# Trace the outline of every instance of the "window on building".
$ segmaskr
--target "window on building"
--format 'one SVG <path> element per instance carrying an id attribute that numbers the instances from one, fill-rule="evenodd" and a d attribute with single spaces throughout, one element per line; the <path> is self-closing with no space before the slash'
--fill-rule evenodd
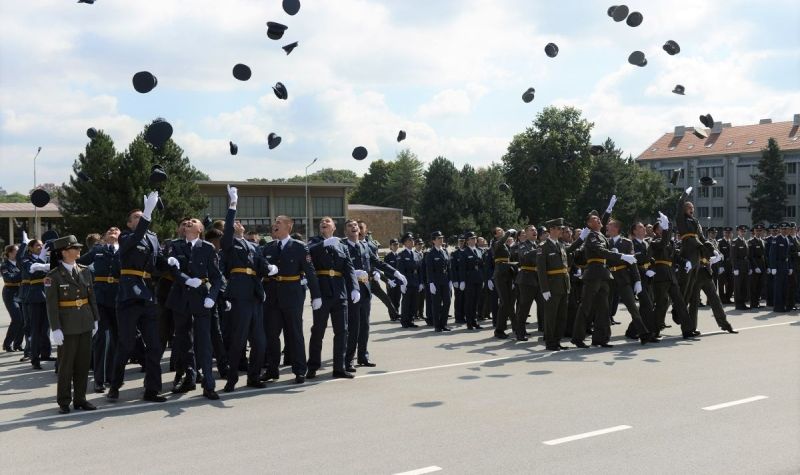
<path id="1" fill-rule="evenodd" d="M 699 217 L 704 218 L 710 217 L 709 214 L 709 208 L 707 207 L 699 207 L 697 208 Z"/>
<path id="2" fill-rule="evenodd" d="M 237 216 L 241 218 L 267 218 L 269 214 L 268 197 L 262 196 L 240 196 L 237 208 Z"/>
<path id="3" fill-rule="evenodd" d="M 305 199 L 303 196 L 297 197 L 292 197 L 280 196 L 275 198 L 275 211 L 276 215 L 285 215 L 294 218 L 302 218 L 306 215 L 305 203 Z"/>
<path id="4" fill-rule="evenodd" d="M 787 173 L 790 174 L 796 174 L 797 172 L 797 163 L 788 163 L 786 164 L 787 168 Z"/>
<path id="5" fill-rule="evenodd" d="M 723 196 L 723 187 L 715 186 L 716 187 L 712 187 L 712 197 L 717 198 L 722 198 Z"/>
<path id="6" fill-rule="evenodd" d="M 314 216 L 319 217 L 325 216 L 338 217 L 342 217 L 345 215 L 344 210 L 344 201 L 342 197 L 314 197 L 312 203 Z"/>
<path id="7" fill-rule="evenodd" d="M 709 176 L 709 168 L 707 167 L 699 167 L 697 168 L 698 172 L 698 176 L 702 178 L 702 177 Z"/>
<path id="8" fill-rule="evenodd" d="M 721 166 L 717 166 L 715 167 L 711 167 L 711 171 L 712 175 L 711 176 L 715 178 L 724 176 L 724 168 Z"/>
<path id="9" fill-rule="evenodd" d="M 204 214 L 209 216 L 213 219 L 224 219 L 226 214 L 228 205 L 226 196 L 208 196 L 209 204 L 207 208 L 205 209 Z"/>
<path id="10" fill-rule="evenodd" d="M 797 208 L 796 206 L 787 206 L 786 209 L 786 217 L 789 218 L 796 218 Z"/>
<path id="11" fill-rule="evenodd" d="M 702 198 L 708 198 L 709 196 L 709 188 L 707 187 L 700 187 L 698 191 L 698 196 Z"/>
<path id="12" fill-rule="evenodd" d="M 787 194 L 792 196 L 797 194 L 797 185 L 795 184 L 787 184 Z"/>
<path id="13" fill-rule="evenodd" d="M 723 218 L 724 216 L 724 208 L 722 207 L 713 207 L 712 210 L 712 217 L 715 218 Z"/>

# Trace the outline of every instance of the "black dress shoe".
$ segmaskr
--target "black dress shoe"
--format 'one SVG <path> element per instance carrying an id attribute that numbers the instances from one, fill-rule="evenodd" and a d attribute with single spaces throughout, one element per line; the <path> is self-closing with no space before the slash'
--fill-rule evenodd
<path id="1" fill-rule="evenodd" d="M 440 328 L 436 328 L 434 331 L 437 333 L 441 333 L 442 331 L 442 329 Z"/>
<path id="2" fill-rule="evenodd" d="M 185 378 L 181 383 L 172 390 L 173 393 L 186 393 L 192 391 L 196 389 L 196 383 Z"/>
<path id="3" fill-rule="evenodd" d="M 30 360 L 30 357 L 28 356 L 24 356 L 22 357 L 21 357 L 19 361 L 22 362 Z"/>
<path id="4" fill-rule="evenodd" d="M 73 403 L 74 408 L 77 409 L 85 410 L 90 411 L 98 409 L 91 403 L 87 401 L 84 401 L 80 403 Z"/>
<path id="5" fill-rule="evenodd" d="M 259 380 L 248 379 L 246 385 L 248 387 L 259 389 L 262 389 L 266 387 L 265 383 Z"/>
<path id="6" fill-rule="evenodd" d="M 722 327 L 722 329 L 727 332 L 733 334 L 738 334 L 738 331 L 735 331 L 731 325 L 729 324 L 726 325 Z"/>
<path id="7" fill-rule="evenodd" d="M 446 326 L 441 328 L 442 331 L 452 331 L 452 329 L 448 327 L 447 328 Z"/>
<path id="8" fill-rule="evenodd" d="M 376 364 L 369 360 L 362 360 L 357 363 L 358 366 L 370 367 L 374 367 L 377 365 Z"/>
<path id="9" fill-rule="evenodd" d="M 502 339 L 507 339 L 508 337 L 508 335 L 504 332 L 499 332 L 495 331 L 494 334 L 495 338 Z"/>
<path id="10" fill-rule="evenodd" d="M 69 405 L 59 405 L 59 413 L 62 414 L 67 414 L 70 412 L 70 408 Z"/>
<path id="11" fill-rule="evenodd" d="M 166 397 L 159 395 L 157 391 L 153 390 L 144 390 L 143 400 L 151 402 L 159 402 L 159 403 L 167 401 Z"/>
<path id="12" fill-rule="evenodd" d="M 691 333 L 695 336 L 700 336 L 701 334 L 701 332 L 696 330 Z"/>
<path id="13" fill-rule="evenodd" d="M 33 363 L 32 365 L 32 369 L 37 370 L 43 370 L 43 368 L 40 363 Z"/>
<path id="14" fill-rule="evenodd" d="M 652 335 L 648 333 L 644 333 L 644 334 L 639 335 L 639 338 L 641 345 L 645 345 L 646 343 L 651 341 Z"/>
<path id="15" fill-rule="evenodd" d="M 45 361 L 52 362 L 57 360 L 56 358 L 51 356 L 46 356 L 48 357 L 43 357 L 42 356 L 41 361 Z"/>
<path id="16" fill-rule="evenodd" d="M 477 323 L 472 326 L 472 329 L 477 330 L 481 330 L 484 328 Z"/>
<path id="17" fill-rule="evenodd" d="M 614 345 L 607 343 L 602 343 L 600 344 L 592 344 L 592 346 L 606 348 L 612 348 Z"/>
<path id="18" fill-rule="evenodd" d="M 527 336 L 523 335 L 520 335 L 516 337 L 517 342 L 518 341 L 527 341 L 529 340 Z"/>
<path id="19" fill-rule="evenodd" d="M 97 393 L 104 393 L 105 391 L 105 387 L 101 384 L 95 384 L 94 388 L 94 392 Z"/>
<path id="20" fill-rule="evenodd" d="M 351 365 L 353 364 L 346 366 L 345 371 L 351 373 L 353 373 L 357 371 L 357 369 L 356 368 Z"/>
<path id="21" fill-rule="evenodd" d="M 112 388 L 111 387 L 106 395 L 106 398 L 111 401 L 115 401 L 118 400 L 119 396 L 119 389 L 117 388 Z"/>
<path id="22" fill-rule="evenodd" d="M 567 346 L 559 345 L 559 349 L 562 350 L 567 350 L 571 349 L 571 348 Z"/>
<path id="23" fill-rule="evenodd" d="M 544 348 L 548 351 L 560 351 L 561 349 L 561 347 L 559 346 L 547 346 Z"/>
<path id="24" fill-rule="evenodd" d="M 649 341 L 651 343 L 657 343 L 661 342 L 661 338 L 657 335 L 651 335 Z"/>
<path id="25" fill-rule="evenodd" d="M 306 378 L 308 379 L 312 379 L 316 378 L 316 370 L 309 369 L 308 371 L 307 369 Z"/>
<path id="26" fill-rule="evenodd" d="M 639 339 L 639 336 L 637 334 L 629 332 L 626 332 L 625 335 L 626 338 L 630 339 L 635 340 Z"/>
<path id="27" fill-rule="evenodd" d="M 277 381 L 279 378 L 279 373 L 269 372 L 265 372 L 265 374 L 260 377 L 259 380 L 260 382 L 264 382 Z"/>
<path id="28" fill-rule="evenodd" d="M 203 392 L 203 396 L 210 400 L 219 400 L 220 398 L 216 391 L 212 389 L 204 389 Z"/>
<path id="29" fill-rule="evenodd" d="M 305 376 L 301 375 L 296 375 L 295 380 L 295 384 L 303 384 L 305 381 Z"/>
<path id="30" fill-rule="evenodd" d="M 229 382 L 227 382 L 224 387 L 223 390 L 223 392 L 228 393 L 234 392 L 235 390 L 235 383 Z M 262 384 L 264 383 L 259 383 Z"/>
<path id="31" fill-rule="evenodd" d="M 573 344 L 577 347 L 580 348 L 589 348 L 589 344 L 588 346 L 585 342 L 572 339 L 571 342 Z"/>
<path id="32" fill-rule="evenodd" d="M 336 379 L 342 378 L 343 379 L 353 379 L 355 376 L 353 374 L 346 371 L 334 371 L 333 374 L 333 378 Z"/>
<path id="33" fill-rule="evenodd" d="M 749 310 L 750 308 L 746 306 L 736 306 L 735 309 L 738 310 Z"/>
<path id="34" fill-rule="evenodd" d="M 694 333 L 695 332 L 685 332 L 687 333 L 682 333 L 682 338 L 685 339 L 689 339 L 696 340 Z"/>
<path id="35" fill-rule="evenodd" d="M 414 323 L 405 323 L 400 325 L 404 328 L 416 328 L 419 326 Z"/>

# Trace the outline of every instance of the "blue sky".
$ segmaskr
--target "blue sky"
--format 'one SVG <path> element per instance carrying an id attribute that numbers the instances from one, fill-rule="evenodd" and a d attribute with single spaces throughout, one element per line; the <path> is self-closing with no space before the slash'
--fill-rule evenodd
<path id="1" fill-rule="evenodd" d="M 196 166 L 218 180 L 241 180 L 251 177 L 275 178 L 296 175 L 316 156 L 320 167 L 349 168 L 363 173 L 373 158 L 389 159 L 406 146 L 427 162 L 442 154 L 459 165 L 483 166 L 500 159 L 513 135 L 525 129 L 541 109 L 549 105 L 574 105 L 595 125 L 593 139 L 599 143 L 610 135 L 625 152 L 635 156 L 675 125 L 694 125 L 701 113 L 735 125 L 757 123 L 759 119 L 789 120 L 800 111 L 800 11 L 793 1 L 641 1 L 627 6 L 645 16 L 637 29 L 614 21 L 605 14 L 611 3 L 595 1 L 303 0 L 300 12 L 291 18 L 282 11 L 280 0 L 137 0 L 98 0 L 91 6 L 66 0 L 0 1 L 0 186 L 6 190 L 26 192 L 32 183 L 32 159 L 38 146 L 44 147 L 37 162 L 39 181 L 60 183 L 68 179 L 73 161 L 86 145 L 85 129 L 95 127 L 107 131 L 121 150 L 153 117 L 165 117 L 175 128 L 174 138 Z M 158 87 L 144 96 L 132 90 L 131 75 L 145 69 L 159 77 Z M 290 26 L 282 41 L 266 38 L 266 21 L 278 21 Z M 230 71 L 239 61 L 252 67 L 253 76 L 248 82 L 235 81 Z M 649 64 L 643 69 L 627 64 L 627 55 L 634 50 L 645 51 Z M 270 89 L 279 80 L 288 87 L 289 101 L 279 101 Z M 660 47 L 668 38 L 679 42 L 682 52 L 670 57 Z M 349 156 L 356 145 L 366 145 L 371 156 L 358 163 Z M 282 145 L 269 151 L 265 139 L 271 131 L 283 136 Z M 545 43 L 557 42 L 561 53 L 553 59 L 544 56 Z M 526 105 L 519 97 L 529 87 L 536 88 L 536 100 Z M 279 47 L 296 40 L 300 46 L 288 57 Z M 670 93 L 676 82 L 686 86 L 686 97 Z M 240 145 L 237 157 L 228 155 L 228 139 Z M 400 145 L 394 141 L 399 129 L 407 130 L 408 139 Z"/>

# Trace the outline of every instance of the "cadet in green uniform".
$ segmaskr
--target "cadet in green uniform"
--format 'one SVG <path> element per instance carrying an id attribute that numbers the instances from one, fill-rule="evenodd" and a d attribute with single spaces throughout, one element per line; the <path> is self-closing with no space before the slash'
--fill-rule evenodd
<path id="1" fill-rule="evenodd" d="M 549 237 L 538 247 L 536 264 L 539 283 L 545 303 L 545 326 L 544 330 L 546 349 L 550 351 L 557 351 L 569 348 L 560 345 L 560 340 L 564 334 L 567 316 L 567 300 L 570 289 L 570 281 L 568 273 L 568 265 L 567 252 L 563 244 L 557 239 L 565 223 L 562 217 L 545 222 L 549 231 Z"/>
<path id="2" fill-rule="evenodd" d="M 53 241 L 53 257 L 55 266 L 48 274 L 44 282 L 48 318 L 51 330 L 51 338 L 54 344 L 58 346 L 58 356 L 59 366 L 57 392 L 57 401 L 60 413 L 65 414 L 70 411 L 69 405 L 71 401 L 76 409 L 95 410 L 95 406 L 86 400 L 86 393 L 91 353 L 91 340 L 98 327 L 99 316 L 92 284 L 92 275 L 89 269 L 76 263 L 82 247 L 73 234 Z"/>
<path id="3" fill-rule="evenodd" d="M 737 238 L 733 240 L 731 251 L 731 259 L 734 277 L 734 299 L 737 310 L 745 310 L 749 309 L 746 304 L 748 297 L 748 288 L 749 276 L 752 272 L 749 260 L 749 248 L 745 237 L 748 227 L 740 224 L 737 228 Z"/>
<path id="4" fill-rule="evenodd" d="M 761 307 L 760 302 L 765 281 L 764 278 L 767 269 L 766 264 L 766 259 L 765 244 L 763 239 L 764 225 L 759 223 L 753 227 L 753 237 L 748 241 L 748 245 L 750 265 L 753 273 L 750 277 L 750 305 L 753 310 Z"/>
<path id="5" fill-rule="evenodd" d="M 537 307 L 541 305 L 541 294 L 539 287 L 536 263 L 538 247 L 536 243 L 537 231 L 535 225 L 527 225 L 524 232 L 525 240 L 520 242 L 517 247 L 519 270 L 515 282 L 519 292 L 519 296 L 513 328 L 517 340 L 524 341 L 528 340 L 526 333 L 526 319 L 533 302 L 537 300 Z"/>

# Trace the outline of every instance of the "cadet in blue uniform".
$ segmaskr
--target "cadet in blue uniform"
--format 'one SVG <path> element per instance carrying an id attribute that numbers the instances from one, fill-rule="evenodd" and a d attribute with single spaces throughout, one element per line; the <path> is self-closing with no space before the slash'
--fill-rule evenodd
<path id="1" fill-rule="evenodd" d="M 316 310 L 322 307 L 321 295 L 316 274 L 308 248 L 303 242 L 291 238 L 290 234 L 293 226 L 293 220 L 287 216 L 279 215 L 271 227 L 274 239 L 260 250 L 264 259 L 263 265 L 266 269 L 271 264 L 278 268 L 277 274 L 264 278 L 267 299 L 264 314 L 267 338 L 266 373 L 262 379 L 269 380 L 277 380 L 279 376 L 280 347 L 280 335 L 283 330 L 286 345 L 292 361 L 292 371 L 298 384 L 304 383 L 307 370 L 302 318 L 306 287 L 301 284 L 301 279 L 305 277 L 312 300 L 312 309 Z"/>
<path id="2" fill-rule="evenodd" d="M 388 286 L 387 293 L 391 302 L 395 309 L 399 312 L 401 308 L 401 299 L 402 295 L 400 289 L 399 281 L 390 277 L 385 280 Z M 392 238 L 389 242 L 389 252 L 384 256 L 384 260 L 387 264 L 396 268 L 398 254 L 399 242 L 397 239 Z M 400 313 L 395 314 L 390 314 L 390 319 L 397 322 L 400 318 Z"/>
<path id="3" fill-rule="evenodd" d="M 163 402 L 167 399 L 159 395 L 162 385 L 160 362 L 161 348 L 157 317 L 158 310 L 155 301 L 151 276 L 157 265 L 166 269 L 166 262 L 162 255 L 157 236 L 148 230 L 152 214 L 158 201 L 158 191 L 153 191 L 144 198 L 144 211 L 135 210 L 130 213 L 127 219 L 128 230 L 121 235 L 119 240 L 120 280 L 117 297 L 118 344 L 115 356 L 111 387 L 106 395 L 109 400 L 116 401 L 119 397 L 119 388 L 123 385 L 125 365 L 134 349 L 138 327 L 142 334 L 146 349 L 145 356 L 144 400 L 154 402 Z"/>
<path id="4" fill-rule="evenodd" d="M 21 271 L 17 265 L 17 260 L 18 246 L 12 244 L 5 247 L 3 254 L 3 261 L 0 267 L 4 283 L 2 295 L 4 304 L 11 320 L 10 324 L 3 342 L 3 349 L 8 352 L 17 351 L 22 351 L 22 343 L 24 336 L 24 324 L 18 296 L 22 279 L 22 275 Z"/>
<path id="5" fill-rule="evenodd" d="M 718 270 L 718 289 L 721 300 L 723 304 L 730 304 L 734 289 L 734 282 L 733 265 L 731 252 L 732 248 L 732 227 L 723 227 L 723 238 L 718 240 L 718 249 L 725 258 L 720 262 L 720 266 Z"/>
<path id="6" fill-rule="evenodd" d="M 482 251 L 476 247 L 477 239 L 474 232 L 470 231 L 465 234 L 466 245 L 462 252 L 457 271 L 459 287 L 463 292 L 464 298 L 464 313 L 468 329 L 474 329 L 479 330 L 482 328 L 477 322 L 479 298 L 482 292 L 484 277 Z"/>
<path id="7" fill-rule="evenodd" d="M 30 322 L 31 364 L 34 369 L 41 370 L 41 361 L 51 361 L 51 348 L 48 334 L 49 326 L 47 316 L 45 293 L 43 284 L 46 274 L 50 271 L 50 266 L 47 260 L 47 250 L 39 240 L 33 240 L 28 243 L 26 252 L 21 260 L 22 282 L 28 286 L 22 298 L 22 302 L 25 306 L 25 312 Z"/>
<path id="8" fill-rule="evenodd" d="M 401 325 L 405 328 L 418 327 L 413 321 L 416 314 L 418 306 L 417 300 L 424 284 L 421 278 L 421 271 L 423 264 L 422 256 L 414 251 L 414 238 L 411 233 L 407 233 L 401 238 L 401 242 L 404 248 L 398 255 L 397 262 L 397 270 L 404 275 L 407 280 L 407 284 L 401 286 L 401 293 L 403 294 L 401 308 Z"/>
<path id="9" fill-rule="evenodd" d="M 771 274 L 773 277 L 773 303 L 775 312 L 786 312 L 790 310 L 787 306 L 787 295 L 789 275 L 793 272 L 791 257 L 791 250 L 792 244 L 789 238 L 789 233 L 790 227 L 788 222 L 782 222 L 779 227 L 781 234 L 774 237 L 770 249 L 768 261 Z"/>
<path id="10" fill-rule="evenodd" d="M 444 237 L 441 231 L 434 231 L 431 236 L 433 246 L 428 252 L 425 258 L 425 271 L 426 283 L 432 296 L 433 305 L 432 310 L 434 326 L 436 332 L 448 331 L 452 330 L 447 325 L 448 312 L 450 307 L 451 297 L 451 262 L 447 252 L 443 247 Z"/>
<path id="11" fill-rule="evenodd" d="M 111 384 L 118 331 L 116 311 L 116 298 L 120 274 L 119 251 L 118 239 L 121 231 L 115 227 L 111 227 L 106 232 L 102 242 L 97 244 L 76 261 L 82 265 L 92 265 L 94 272 L 94 291 L 99 317 L 99 327 L 92 344 L 94 383 L 94 391 L 99 394 L 105 391 L 105 384 Z"/>
<path id="12" fill-rule="evenodd" d="M 309 248 L 319 284 L 323 306 L 313 312 L 313 323 L 310 336 L 307 378 L 313 379 L 321 366 L 321 358 L 322 344 L 329 316 L 333 329 L 333 378 L 354 378 L 352 373 L 347 372 L 345 363 L 348 335 L 348 295 L 353 305 L 357 305 L 361 297 L 359 286 L 348 251 L 340 239 L 334 236 L 335 224 L 331 217 L 323 217 L 319 223 L 320 236 L 313 237 L 309 242 Z"/>
<path id="13" fill-rule="evenodd" d="M 456 248 L 450 254 L 450 280 L 453 286 L 453 297 L 452 295 L 454 314 L 454 321 L 457 323 L 466 323 L 464 307 L 464 297 L 457 274 L 461 259 L 463 254 L 465 243 L 465 236 L 462 234 L 457 237 L 457 241 Z"/>
<path id="14" fill-rule="evenodd" d="M 167 304 L 173 312 L 175 327 L 174 351 L 179 352 L 176 361 L 176 370 L 184 373 L 184 379 L 172 392 L 183 393 L 194 389 L 198 367 L 203 371 L 203 395 L 210 400 L 220 399 L 216 392 L 212 368 L 211 321 L 211 310 L 215 305 L 223 280 L 219 265 L 218 255 L 213 245 L 201 238 L 204 230 L 200 220 L 193 218 L 185 222 L 184 229 L 185 239 L 173 241 L 168 262 L 172 269 L 172 274 L 175 280 L 167 300 Z M 193 329 L 194 346 L 190 335 Z"/>

